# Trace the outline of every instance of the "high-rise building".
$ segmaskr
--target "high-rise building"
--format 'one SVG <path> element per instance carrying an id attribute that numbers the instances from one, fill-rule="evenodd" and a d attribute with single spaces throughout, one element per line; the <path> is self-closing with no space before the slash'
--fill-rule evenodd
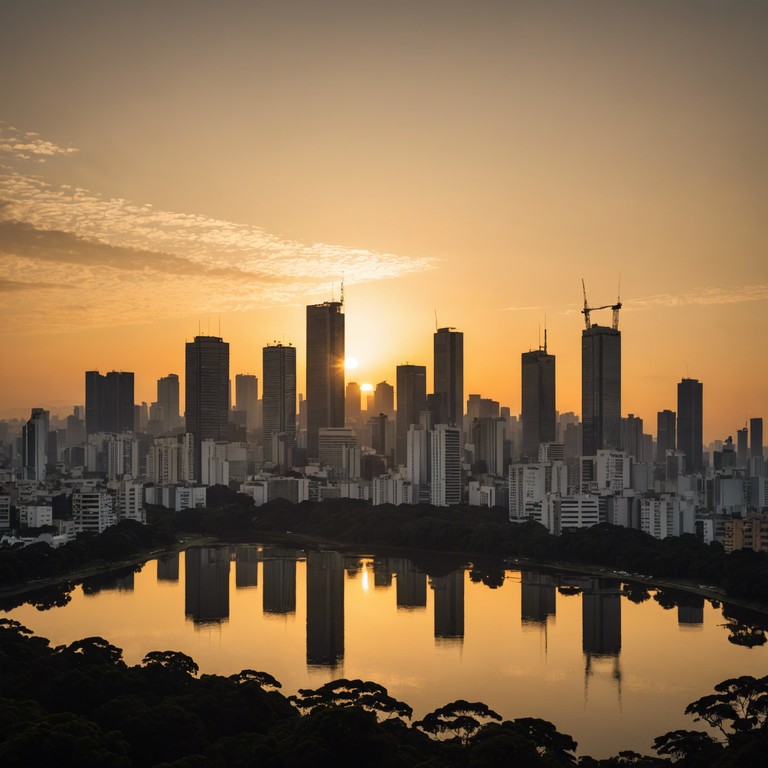
<path id="1" fill-rule="evenodd" d="M 751 418 L 749 423 L 750 437 L 750 457 L 763 457 L 763 420 L 760 416 L 755 418 Z"/>
<path id="2" fill-rule="evenodd" d="M 394 418 L 395 413 L 394 409 L 395 397 L 395 392 L 394 387 L 385 381 L 377 383 L 374 392 L 374 415 L 385 414 L 390 420 Z"/>
<path id="3" fill-rule="evenodd" d="M 464 392 L 463 381 L 463 333 L 449 327 L 438 329 L 434 335 L 434 393 L 438 401 L 439 414 L 435 423 L 451 424 L 457 426 L 461 431 L 463 424 Z"/>
<path id="4" fill-rule="evenodd" d="M 310 458 L 318 458 L 320 428 L 329 427 L 344 428 L 344 401 L 345 321 L 342 303 L 333 301 L 307 307 L 306 325 L 307 361 L 306 365 L 307 417 L 307 450 Z"/>
<path id="5" fill-rule="evenodd" d="M 345 412 L 346 420 L 353 426 L 358 426 L 361 418 L 361 390 L 360 385 L 356 382 L 349 382 L 346 387 L 345 404 Z"/>
<path id="6" fill-rule="evenodd" d="M 401 465 L 407 464 L 407 435 L 410 425 L 419 425 L 422 412 L 426 410 L 426 367 L 415 365 L 406 364 L 397 366 L 396 373 L 397 401 L 396 424 L 396 464 Z"/>
<path id="7" fill-rule="evenodd" d="M 237 374 L 235 378 L 235 391 L 236 399 L 235 410 L 245 414 L 245 424 L 248 432 L 257 428 L 258 396 L 258 379 L 255 375 L 245 374 Z"/>
<path id="8" fill-rule="evenodd" d="M 112 371 L 103 376 L 97 371 L 85 371 L 86 406 L 86 435 L 102 432 L 117 433 L 134 430 L 134 373 Z"/>
<path id="9" fill-rule="evenodd" d="M 180 420 L 180 399 L 179 378 L 177 374 L 172 373 L 157 380 L 157 402 L 161 409 L 160 416 L 164 429 L 169 430 L 177 427 Z"/>
<path id="10" fill-rule="evenodd" d="M 656 463 L 661 465 L 666 463 L 666 454 L 668 450 L 676 451 L 676 441 L 675 437 L 676 427 L 676 413 L 670 410 L 666 409 L 657 413 L 657 424 Z"/>
<path id="11" fill-rule="evenodd" d="M 582 332 L 582 456 L 594 456 L 599 449 L 619 450 L 621 437 L 621 333 L 617 329 L 596 325 L 592 325 Z"/>
<path id="12" fill-rule="evenodd" d="M 439 423 L 432 432 L 431 441 L 431 503 L 435 506 L 449 506 L 461 503 L 462 498 L 461 451 L 461 430 L 457 427 Z"/>
<path id="13" fill-rule="evenodd" d="M 685 469 L 687 474 L 699 473 L 703 471 L 703 384 L 696 379 L 684 378 L 678 385 L 677 432 L 677 448 L 684 453 L 686 458 Z"/>
<path id="14" fill-rule="evenodd" d="M 737 454 L 738 466 L 742 467 L 746 467 L 748 462 L 748 430 L 746 426 L 737 430 Z"/>
<path id="15" fill-rule="evenodd" d="M 543 348 L 536 350 L 522 353 L 522 454 L 533 460 L 538 454 L 538 446 L 542 443 L 556 441 L 555 375 L 556 367 L 555 356 L 547 353 L 546 336 Z"/>
<path id="16" fill-rule="evenodd" d="M 295 347 L 278 343 L 273 346 L 263 347 L 263 408 L 264 460 L 278 464 L 290 462 L 290 456 L 295 445 L 296 427 L 296 351 Z M 274 442 L 284 445 L 287 455 L 282 463 L 275 455 Z"/>
<path id="17" fill-rule="evenodd" d="M 194 341 L 186 343 L 186 363 L 185 400 L 186 431 L 193 435 L 195 454 L 195 476 L 199 479 L 201 475 L 201 441 L 206 440 L 226 440 L 228 429 L 229 373 L 229 344 L 219 337 L 205 336 L 196 336 Z"/>
<path id="18" fill-rule="evenodd" d="M 46 476 L 47 449 L 49 429 L 49 412 L 40 408 L 33 408 L 30 418 L 22 428 L 23 470 L 24 479 L 35 482 L 45 482 Z"/>

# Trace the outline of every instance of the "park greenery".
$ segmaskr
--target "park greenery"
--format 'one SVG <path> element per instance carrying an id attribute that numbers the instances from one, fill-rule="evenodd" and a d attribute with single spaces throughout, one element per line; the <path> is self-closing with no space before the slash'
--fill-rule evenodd
<path id="1" fill-rule="evenodd" d="M 228 676 L 201 674 L 193 658 L 176 651 L 152 651 L 133 667 L 125 662 L 122 650 L 98 636 L 55 647 L 18 622 L 0 618 L 0 765 L 45 765 L 85 768 L 130 768 L 134 766 L 161 766 L 165 768 L 275 768 L 329 766 L 436 767 L 492 766 L 605 768 L 667 766 L 682 768 L 723 768 L 764 765 L 768 747 L 768 679 L 746 676 L 720 682 L 714 692 L 691 703 L 685 711 L 710 730 L 676 730 L 658 737 L 653 744 L 654 756 L 627 751 L 606 760 L 576 755 L 577 743 L 549 722 L 538 718 L 504 719 L 482 702 L 453 701 L 415 721 L 410 706 L 390 696 L 381 684 L 359 680 L 338 680 L 286 697 L 279 682 L 266 672 L 247 670 Z"/>

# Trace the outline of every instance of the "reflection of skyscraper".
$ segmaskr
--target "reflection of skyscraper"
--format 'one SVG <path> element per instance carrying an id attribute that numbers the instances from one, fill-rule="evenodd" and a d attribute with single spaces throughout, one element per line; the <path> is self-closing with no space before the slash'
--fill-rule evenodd
<path id="1" fill-rule="evenodd" d="M 283 614 L 294 613 L 296 609 L 296 551 L 275 549 L 266 550 L 263 554 L 263 609 L 266 614 Z"/>
<path id="2" fill-rule="evenodd" d="M 678 604 L 678 624 L 683 625 L 691 625 L 698 626 L 703 625 L 704 615 L 704 597 L 693 595 L 686 595 L 685 602 Z"/>
<path id="3" fill-rule="evenodd" d="M 556 606 L 556 582 L 549 576 L 535 572 L 523 571 L 521 575 L 521 622 L 545 623 L 548 616 L 555 616 Z"/>
<path id="4" fill-rule="evenodd" d="M 621 595 L 619 582 L 605 579 L 593 579 L 589 589 L 584 590 L 582 594 L 583 650 L 585 654 L 599 656 L 617 656 L 621 649 Z"/>
<path id="5" fill-rule="evenodd" d="M 265 461 L 284 466 L 291 464 L 293 450 L 295 446 L 296 422 L 296 348 L 277 344 L 263 348 L 263 410 L 264 456 Z"/>
<path id="6" fill-rule="evenodd" d="M 405 465 L 407 461 L 407 433 L 410 426 L 420 424 L 421 413 L 426 410 L 426 367 L 408 364 L 397 366 L 396 372 L 396 387 L 397 400 L 396 423 L 396 464 Z"/>
<path id="7" fill-rule="evenodd" d="M 344 400 L 345 320 L 342 302 L 326 302 L 322 304 L 307 306 L 306 326 L 307 440 L 308 457 L 318 459 L 319 443 L 319 429 L 325 427 L 344 427 Z"/>
<path id="8" fill-rule="evenodd" d="M 427 603 L 427 579 L 426 574 L 416 569 L 410 560 L 403 558 L 390 559 L 391 565 L 396 577 L 396 603 L 398 608 L 425 608 Z"/>
<path id="9" fill-rule="evenodd" d="M 390 558 L 374 558 L 373 564 L 374 582 L 374 588 L 389 588 L 392 584 L 392 566 Z"/>
<path id="10" fill-rule="evenodd" d="M 255 587 L 258 585 L 258 572 L 259 550 L 256 545 L 237 545 L 235 552 L 235 575 L 236 589 Z"/>
<path id="11" fill-rule="evenodd" d="M 434 592 L 434 633 L 436 638 L 463 638 L 464 634 L 464 569 L 459 569 L 444 576 L 436 576 L 431 578 L 431 586 Z"/>
<path id="12" fill-rule="evenodd" d="M 327 552 L 309 552 L 307 558 L 307 582 L 306 586 L 307 600 L 307 663 L 311 665 L 335 666 L 344 657 L 344 558 L 337 553 Z"/>
<path id="13" fill-rule="evenodd" d="M 227 547 L 201 547 L 185 550 L 185 613 L 196 623 L 216 623 L 229 619 L 229 581 L 230 559 Z"/>
<path id="14" fill-rule="evenodd" d="M 582 332 L 582 455 L 593 456 L 599 449 L 609 449 L 618 450 L 620 446 L 621 408 L 621 333 L 617 330 L 597 325 L 593 325 Z"/>
<path id="15" fill-rule="evenodd" d="M 555 356 L 547 353 L 545 334 L 545 343 L 543 348 L 522 354 L 522 454 L 533 460 L 537 459 L 539 443 L 556 441 L 555 374 Z"/>
<path id="16" fill-rule="evenodd" d="M 678 385 L 677 438 L 677 449 L 685 454 L 685 473 L 690 474 L 703 472 L 703 384 L 695 379 L 684 378 Z"/>
<path id="17" fill-rule="evenodd" d="M 157 561 L 157 581 L 166 581 L 177 582 L 179 578 L 179 553 L 175 552 L 160 556 Z"/>
<path id="18" fill-rule="evenodd" d="M 212 439 L 218 441 L 225 439 L 227 435 L 229 416 L 229 344 L 218 337 L 196 336 L 193 342 L 186 343 L 186 363 L 185 400 L 186 430 L 194 436 L 195 462 L 195 476 L 198 481 L 201 477 L 201 464 L 200 445 L 203 440 Z"/>
<path id="19" fill-rule="evenodd" d="M 438 401 L 439 414 L 436 423 L 453 424 L 461 430 L 463 423 L 464 396 L 463 381 L 463 333 L 448 327 L 438 329 L 434 336 L 434 393 Z"/>

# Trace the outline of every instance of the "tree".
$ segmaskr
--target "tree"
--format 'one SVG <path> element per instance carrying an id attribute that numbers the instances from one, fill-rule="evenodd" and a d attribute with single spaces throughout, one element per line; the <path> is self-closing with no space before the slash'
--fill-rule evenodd
<path id="1" fill-rule="evenodd" d="M 707 767 L 712 764 L 723 750 L 722 744 L 703 731 L 675 730 L 658 737 L 654 741 L 653 748 L 659 755 L 670 756 L 675 760 L 684 760 L 686 765 Z"/>
<path id="2" fill-rule="evenodd" d="M 406 718 L 410 719 L 412 715 L 412 707 L 390 696 L 386 688 L 378 683 L 355 680 L 340 679 L 325 684 L 317 689 L 299 689 L 298 694 L 288 698 L 303 713 L 311 713 L 324 708 L 357 706 L 382 716 L 386 719 L 393 717 Z"/>
<path id="3" fill-rule="evenodd" d="M 256 671 L 249 669 L 245 669 L 238 673 L 229 676 L 229 679 L 239 684 L 254 683 L 263 688 L 281 688 L 282 684 L 278 681 L 270 674 L 262 671 Z"/>
<path id="4" fill-rule="evenodd" d="M 122 649 L 111 644 L 101 636 L 92 636 L 75 641 L 66 646 L 58 646 L 54 651 L 87 664 L 107 664 L 115 666 L 124 666 Z"/>
<path id="5" fill-rule="evenodd" d="M 449 733 L 460 740 L 462 745 L 466 745 L 470 738 L 486 723 L 492 720 L 501 721 L 502 717 L 482 702 L 468 702 L 464 700 L 457 700 L 429 713 L 421 720 L 414 723 L 413 726 L 438 739 L 443 734 Z"/>
<path id="6" fill-rule="evenodd" d="M 715 694 L 704 696 L 686 707 L 685 713 L 694 715 L 694 721 L 703 721 L 720 730 L 725 736 L 729 736 L 726 728 L 730 727 L 734 732 L 743 732 L 762 727 L 768 718 L 768 677 L 756 678 L 748 675 L 726 680 L 715 686 Z"/>
<path id="7" fill-rule="evenodd" d="M 189 676 L 195 676 L 199 670 L 198 666 L 191 657 L 183 653 L 175 651 L 152 651 L 145 656 L 142 662 L 143 666 L 147 668 L 161 668 L 180 675 Z"/>

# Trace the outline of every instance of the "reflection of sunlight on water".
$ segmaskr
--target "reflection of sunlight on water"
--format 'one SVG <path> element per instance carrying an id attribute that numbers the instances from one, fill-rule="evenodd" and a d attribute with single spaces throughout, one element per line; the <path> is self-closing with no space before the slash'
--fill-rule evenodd
<path id="1" fill-rule="evenodd" d="M 368 592 L 370 586 L 368 565 L 367 563 L 362 571 L 361 580 L 362 588 L 364 592 Z"/>

